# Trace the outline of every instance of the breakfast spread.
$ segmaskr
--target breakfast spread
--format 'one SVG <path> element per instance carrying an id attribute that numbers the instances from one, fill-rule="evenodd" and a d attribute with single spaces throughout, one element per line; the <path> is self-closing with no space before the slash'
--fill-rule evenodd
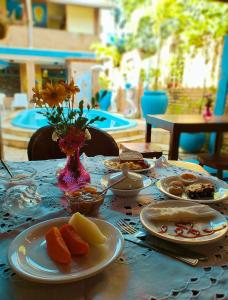
<path id="1" fill-rule="evenodd" d="M 186 222 L 190 221 L 191 222 L 198 219 L 210 219 L 214 218 L 215 214 L 213 209 L 206 205 L 204 205 L 198 204 L 200 205 L 195 205 L 184 207 L 157 207 L 149 208 L 147 212 L 151 220 L 156 221 L 167 221 L 182 222 Z"/>
<path id="2" fill-rule="evenodd" d="M 139 162 L 140 161 L 144 161 L 143 156 L 141 153 L 134 151 L 125 151 L 121 152 L 119 156 L 120 162 L 130 162 L 135 161 Z"/>
<path id="3" fill-rule="evenodd" d="M 227 226 L 226 224 L 219 226 L 212 226 L 214 220 L 216 219 L 217 215 L 216 211 L 210 207 L 206 205 L 197 204 L 197 205 L 189 204 L 191 205 L 185 206 L 173 207 L 168 205 L 164 207 L 158 206 L 154 206 L 147 209 L 147 218 L 156 226 L 156 230 L 158 234 L 163 234 L 175 237 L 189 238 L 196 238 L 211 235 L 215 232 L 221 230 Z"/>
<path id="4" fill-rule="evenodd" d="M 104 198 L 105 194 L 100 194 L 102 193 L 97 190 L 97 187 L 93 186 L 84 186 L 79 189 L 72 191 L 65 192 L 66 199 L 67 199 L 69 207 L 72 213 L 73 212 L 79 212 L 83 214 L 89 215 L 96 214 L 96 213 L 100 206 L 104 202 Z"/>
<path id="5" fill-rule="evenodd" d="M 196 184 L 192 184 L 186 187 L 185 191 L 188 196 L 192 199 L 194 199 L 206 197 L 213 197 L 213 195 L 215 191 L 214 185 L 211 183 L 194 183 Z"/>
<path id="6" fill-rule="evenodd" d="M 180 194 L 181 196 L 183 192 L 183 188 L 178 186 L 172 185 L 168 187 L 168 192 L 174 195 L 180 196 Z"/>
<path id="7" fill-rule="evenodd" d="M 73 226 L 74 229 L 78 232 L 82 239 L 89 243 L 89 244 L 96 245 L 104 244 L 107 240 L 106 236 L 102 233 L 98 226 L 92 221 L 81 214 L 80 213 L 76 213 L 69 219 L 69 224 Z"/>
<path id="8" fill-rule="evenodd" d="M 125 163 L 127 164 L 129 169 L 132 170 L 140 170 L 149 168 L 149 164 L 145 161 L 140 161 L 132 162 L 134 161 L 126 162 L 121 162 L 118 160 L 108 160 L 110 161 L 105 161 L 105 165 L 109 168 L 115 170 L 121 170 L 122 164 Z"/>
<path id="9" fill-rule="evenodd" d="M 79 213 L 75 213 L 69 220 L 68 224 L 64 224 L 59 228 L 55 226 L 52 227 L 47 231 L 45 236 L 46 240 L 47 252 L 50 258 L 54 261 L 58 263 L 67 265 L 71 263 L 72 259 L 72 256 L 86 256 L 89 252 L 90 244 L 95 246 L 100 245 L 105 243 L 107 239 L 106 237 L 100 230 L 96 224 L 84 216 Z"/>
<path id="10" fill-rule="evenodd" d="M 170 236 L 186 238 L 191 239 L 207 236 L 211 235 L 217 231 L 219 231 L 225 228 L 226 226 L 224 225 L 220 227 L 215 229 L 210 227 L 199 228 L 196 224 L 183 222 L 184 223 L 177 223 L 176 222 L 174 226 L 170 226 L 163 224 L 161 225 L 159 230 L 158 233 L 163 234 L 167 234 Z"/>
<path id="11" fill-rule="evenodd" d="M 214 183 L 202 181 L 200 181 L 200 178 L 193 174 L 189 173 L 184 173 L 177 177 L 178 178 L 167 183 L 167 184 L 166 188 L 169 193 L 176 196 L 181 196 L 185 193 L 187 197 L 191 199 L 200 199 L 213 198 L 215 192 L 215 188 L 213 184 Z"/>
<path id="12" fill-rule="evenodd" d="M 120 181 L 113 187 L 114 189 L 127 190 L 138 189 L 143 187 L 143 178 L 141 175 L 129 172 L 128 171 L 128 166 L 125 162 L 122 166 L 122 173 L 120 174 L 115 175 L 111 177 L 110 176 L 109 183 L 110 185 L 116 183 L 114 182 Z M 122 180 L 120 179 L 123 178 Z"/>
<path id="13" fill-rule="evenodd" d="M 197 181 L 198 177 L 195 175 L 191 173 L 184 173 L 180 175 L 180 179 L 183 183 L 187 185 Z"/>
<path id="14" fill-rule="evenodd" d="M 127 164 L 129 170 L 141 170 L 149 168 L 149 164 L 143 158 L 142 154 L 138 152 L 134 151 L 128 151 L 120 153 L 119 158 L 119 159 L 108 160 L 104 162 L 105 166 L 108 168 L 115 170 L 121 170 L 123 164 Z"/>
<path id="15" fill-rule="evenodd" d="M 46 240 L 47 250 L 47 252 L 51 259 L 58 263 L 65 264 L 69 264 L 71 261 L 71 256 L 70 252 L 65 243 L 61 234 L 59 230 L 56 226 L 52 226 L 48 231 L 45 236 Z"/>

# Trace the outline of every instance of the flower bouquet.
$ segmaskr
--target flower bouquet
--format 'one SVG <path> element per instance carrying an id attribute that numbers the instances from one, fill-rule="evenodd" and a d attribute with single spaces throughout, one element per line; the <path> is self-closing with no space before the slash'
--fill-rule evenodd
<path id="1" fill-rule="evenodd" d="M 76 109 L 75 104 L 75 99 L 76 95 L 80 90 L 73 80 L 69 83 L 62 81 L 53 84 L 48 80 L 44 89 L 40 90 L 37 87 L 33 88 L 34 95 L 31 102 L 42 109 L 39 113 L 43 114 L 47 119 L 49 124 L 54 127 L 52 139 L 57 142 L 62 152 L 66 153 L 67 159 L 65 167 L 59 171 L 58 178 L 58 184 L 61 189 L 65 191 L 69 191 L 77 189 L 87 182 L 90 182 L 90 176 L 86 171 L 80 161 L 80 148 L 84 145 L 85 141 L 91 139 L 91 137 L 88 129 L 90 125 L 97 121 L 104 121 L 105 118 L 97 116 L 91 119 L 88 117 L 88 113 L 91 108 L 89 104 L 85 110 L 84 107 L 84 103 L 82 99 Z"/>

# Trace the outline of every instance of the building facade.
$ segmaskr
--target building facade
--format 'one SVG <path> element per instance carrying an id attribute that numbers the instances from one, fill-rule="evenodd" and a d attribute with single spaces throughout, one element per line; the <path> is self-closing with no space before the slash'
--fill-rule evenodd
<path id="1" fill-rule="evenodd" d="M 0 40 L 0 92 L 12 97 L 16 93 L 27 93 L 31 98 L 32 88 L 35 84 L 42 86 L 47 78 L 54 80 L 73 78 L 78 81 L 82 76 L 86 81 L 86 75 L 90 84 L 92 74 L 88 74 L 88 72 L 96 62 L 94 53 L 91 50 L 91 44 L 99 40 L 101 32 L 101 17 L 102 11 L 112 9 L 113 5 L 111 1 L 105 0 L 96 1 L 86 0 L 63 1 L 59 0 L 51 0 L 47 1 L 37 0 L 0 0 L 0 14 L 7 19 L 7 29 L 5 37 Z M 76 69 L 80 63 L 80 72 Z"/>

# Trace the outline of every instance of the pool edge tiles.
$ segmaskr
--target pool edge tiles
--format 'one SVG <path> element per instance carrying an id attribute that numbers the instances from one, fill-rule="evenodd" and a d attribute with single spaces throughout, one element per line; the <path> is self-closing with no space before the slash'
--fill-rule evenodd
<path id="1" fill-rule="evenodd" d="M 31 108 L 33 109 L 27 109 L 20 112 L 11 120 L 11 124 L 16 127 L 25 129 L 36 130 L 44 126 L 48 125 L 48 121 L 42 116 L 37 112 L 41 109 Z M 106 123 L 108 123 L 108 126 L 104 127 L 101 126 L 105 124 L 102 122 L 97 122 L 99 123 L 93 125 L 93 127 L 99 128 L 99 129 L 107 131 L 119 131 L 126 130 L 130 128 L 134 127 L 138 124 L 137 123 L 136 121 L 127 119 L 118 115 L 115 115 L 106 111 L 91 109 L 90 114 L 94 116 L 98 114 L 98 115 L 106 118 Z"/>

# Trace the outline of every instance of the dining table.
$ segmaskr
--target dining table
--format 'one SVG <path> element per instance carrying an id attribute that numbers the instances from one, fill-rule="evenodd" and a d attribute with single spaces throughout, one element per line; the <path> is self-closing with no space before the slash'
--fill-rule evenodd
<path id="1" fill-rule="evenodd" d="M 207 119 L 205 119 L 201 114 L 195 115 L 188 114 L 184 115 L 174 115 L 164 114 L 162 115 L 146 115 L 146 134 L 145 139 L 147 143 L 151 142 L 152 127 L 160 128 L 170 132 L 170 138 L 168 158 L 171 160 L 178 160 L 179 149 L 179 145 L 181 133 L 195 133 L 206 132 L 215 133 L 216 136 L 215 141 L 214 154 L 217 158 L 221 149 L 222 143 L 223 133 L 228 131 L 228 115 L 220 116 L 213 116 Z"/>
<path id="2" fill-rule="evenodd" d="M 161 300 L 170 299 L 177 300 L 196 299 L 203 300 L 228 299 L 228 235 L 216 242 L 205 245 L 195 246 L 197 251 L 207 255 L 207 261 L 201 261 L 195 266 L 191 266 L 174 258 L 157 251 L 130 242 L 125 240 L 123 251 L 118 258 L 101 272 L 91 277 L 76 282 L 60 284 L 49 284 L 34 282 L 24 279 L 13 270 L 8 261 L 8 249 L 15 237 L 29 227 L 42 221 L 72 215 L 66 204 L 64 193 L 58 188 L 56 175 L 60 167 L 64 165 L 66 159 L 54 159 L 56 160 L 13 162 L 6 162 L 10 168 L 20 168 L 31 167 L 36 170 L 35 181 L 42 200 L 39 210 L 30 216 L 12 215 L 0 208 L 0 298 L 2 300 L 86 300 Z M 118 221 L 122 220 L 142 231 L 142 225 L 139 217 L 141 210 L 149 204 L 165 201 L 169 198 L 156 187 L 156 181 L 169 176 L 181 174 L 186 171 L 194 174 L 208 176 L 202 167 L 193 164 L 171 161 L 163 161 L 154 159 L 155 167 L 143 173 L 151 180 L 151 185 L 140 192 L 137 197 L 125 198 L 113 195 L 111 191 L 108 192 L 96 218 L 103 219 L 118 228 Z M 102 177 L 110 173 L 104 165 L 104 161 L 109 158 L 102 156 L 90 157 L 82 156 L 81 159 L 84 166 L 91 176 L 91 184 L 100 185 Z M 228 219 L 228 202 L 224 201 L 210 205 Z M 0 207 L 2 203 L 5 190 L 4 184 L 0 182 Z M 185 247 L 187 251 L 193 247 Z M 123 238 L 126 234 L 122 230 Z"/>

